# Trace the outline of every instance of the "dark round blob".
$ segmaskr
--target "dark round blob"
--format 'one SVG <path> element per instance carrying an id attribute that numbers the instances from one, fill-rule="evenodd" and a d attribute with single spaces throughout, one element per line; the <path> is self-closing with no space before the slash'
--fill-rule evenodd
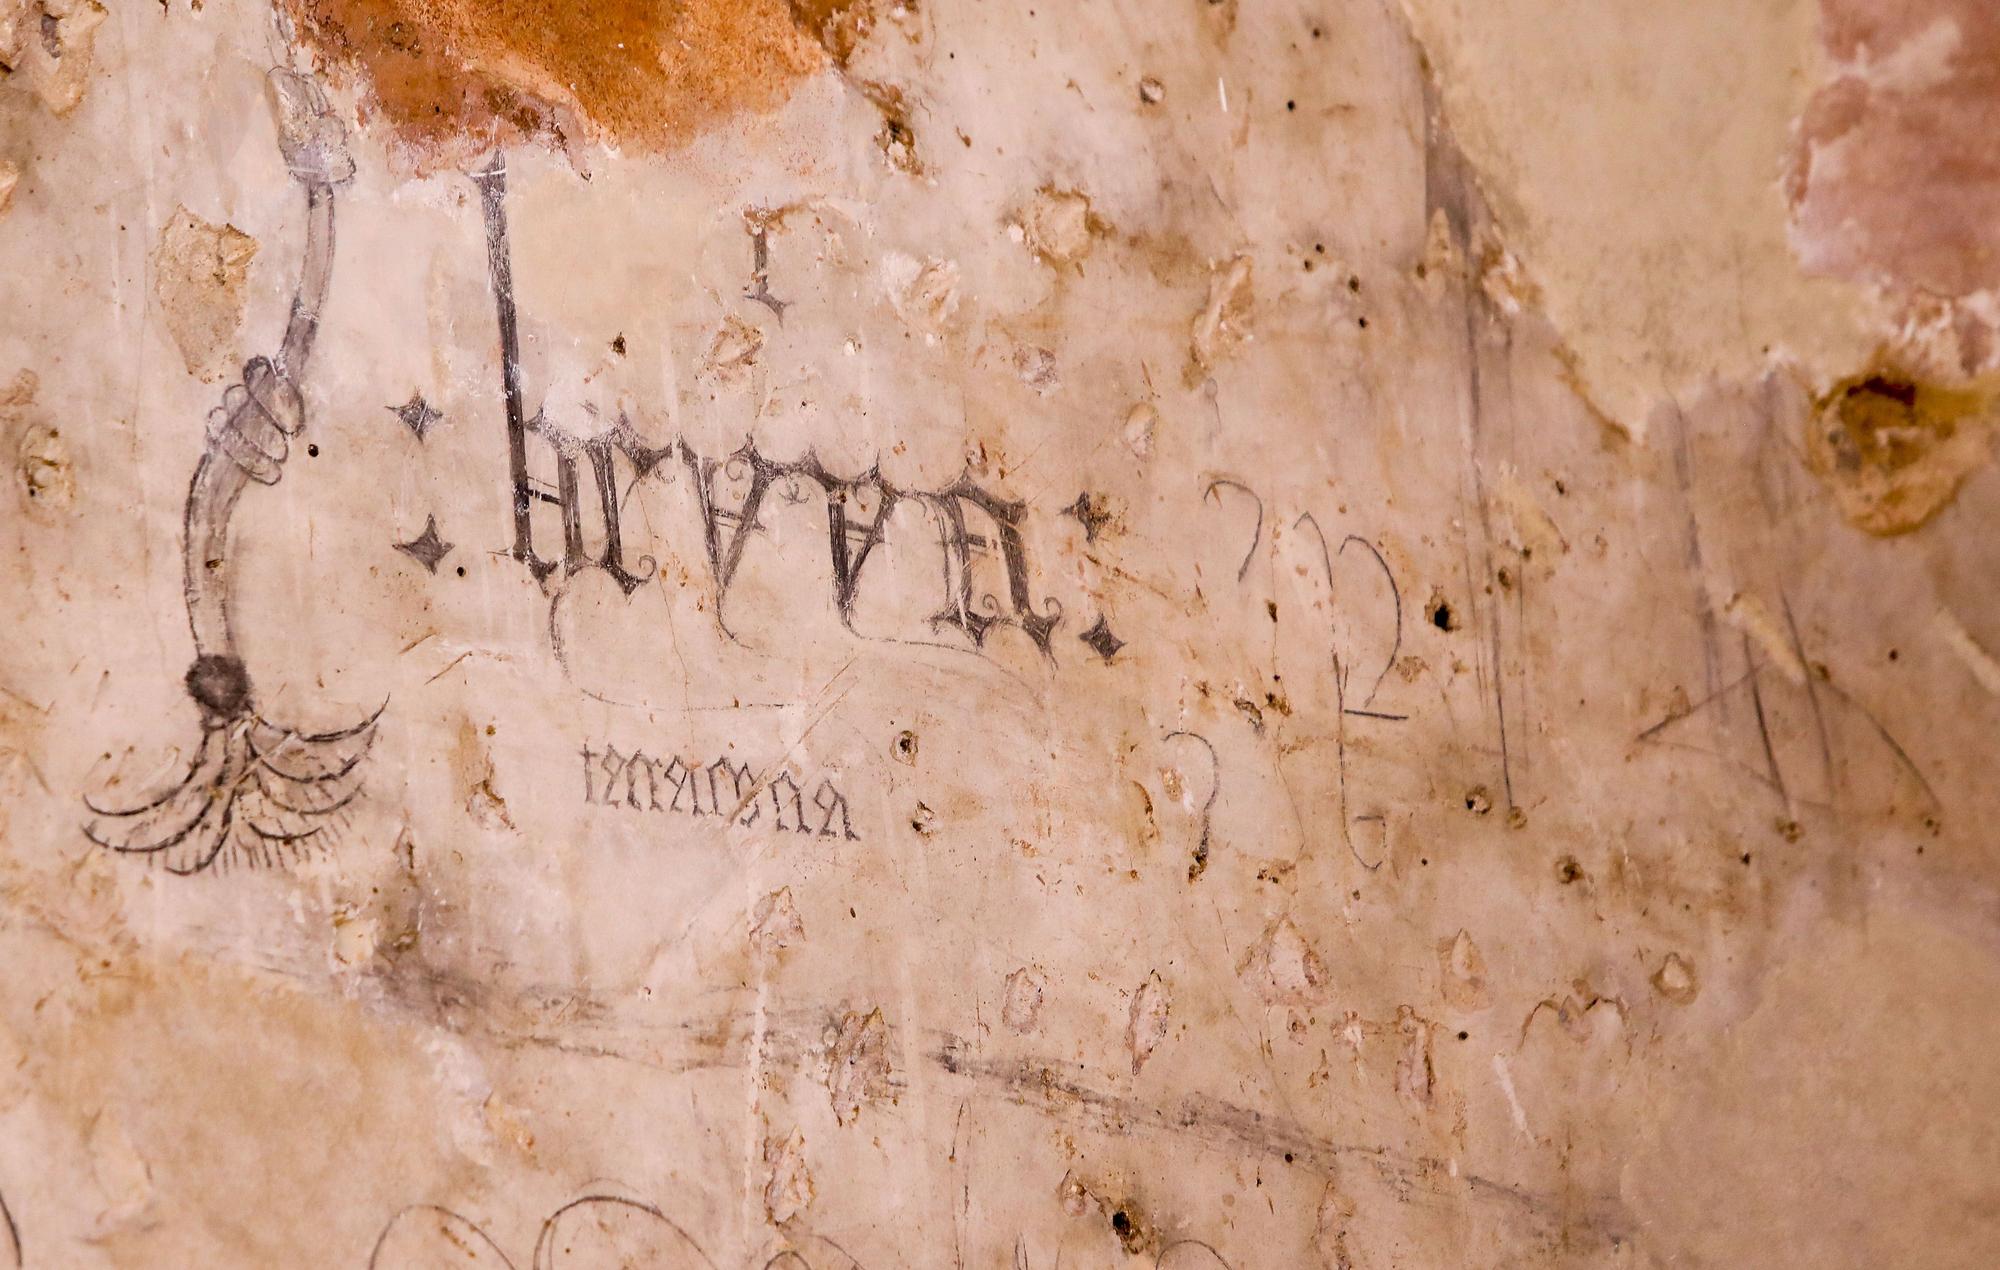
<path id="1" fill-rule="evenodd" d="M 200 707 L 212 727 L 241 717 L 250 711 L 251 687 L 247 671 L 239 658 L 220 654 L 205 654 L 197 657 L 187 672 L 186 685 L 189 693 Z"/>

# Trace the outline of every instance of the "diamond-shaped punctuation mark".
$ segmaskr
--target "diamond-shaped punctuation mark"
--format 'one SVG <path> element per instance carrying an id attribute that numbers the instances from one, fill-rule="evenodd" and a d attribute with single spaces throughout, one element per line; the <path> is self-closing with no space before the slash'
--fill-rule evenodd
<path id="1" fill-rule="evenodd" d="M 412 432 L 420 442 L 426 439 L 428 431 L 443 418 L 442 413 L 430 405 L 420 392 L 414 390 L 409 401 L 399 406 L 388 407 Z"/>
<path id="2" fill-rule="evenodd" d="M 428 572 L 435 574 L 439 562 L 454 549 L 454 544 L 443 540 L 438 533 L 434 516 L 428 516 L 425 531 L 414 540 L 394 544 L 396 550 L 403 552 L 424 565 Z"/>
<path id="3" fill-rule="evenodd" d="M 1125 645 L 1125 641 L 1118 638 L 1113 634 L 1105 617 L 1100 614 L 1092 626 L 1078 636 L 1079 640 L 1097 652 L 1104 661 L 1110 662 L 1115 654 Z"/>

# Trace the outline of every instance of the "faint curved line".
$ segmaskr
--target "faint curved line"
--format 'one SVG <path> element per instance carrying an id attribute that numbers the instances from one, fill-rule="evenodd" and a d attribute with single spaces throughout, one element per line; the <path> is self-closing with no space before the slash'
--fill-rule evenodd
<path id="1" fill-rule="evenodd" d="M 439 1214 L 461 1224 L 479 1238 L 499 1260 L 501 1265 L 513 1270 L 513 1263 L 481 1226 L 461 1214 L 438 1205 L 422 1204 L 410 1206 L 398 1211 L 383 1228 L 372 1249 L 368 1263 L 368 1270 L 376 1270 L 383 1247 L 396 1226 L 407 1214 L 426 1211 Z"/>
<path id="2" fill-rule="evenodd" d="M 818 1270 L 812 1262 L 799 1247 L 780 1249 L 763 1265 L 762 1270 L 772 1270 L 788 1260 L 807 1270 Z M 837 1242 L 822 1235 L 808 1234 L 806 1239 L 831 1249 L 845 1259 L 848 1270 L 863 1270 L 862 1263 Z"/>
<path id="3" fill-rule="evenodd" d="M 1400 649 L 1402 630 L 1402 604 L 1399 587 L 1386 560 L 1372 542 L 1357 535 L 1347 535 L 1338 550 L 1330 550 L 1323 530 L 1312 513 L 1308 511 L 1300 515 L 1293 525 L 1295 530 L 1302 524 L 1310 523 L 1320 544 L 1324 571 L 1331 601 L 1337 606 L 1337 590 L 1331 570 L 1331 556 L 1344 553 L 1349 545 L 1357 543 L 1367 549 L 1377 562 L 1390 586 L 1394 608 L 1394 633 L 1391 651 L 1362 705 L 1372 702 L 1386 676 L 1393 668 Z M 1408 717 L 1349 710 L 1343 705 L 1343 713 L 1399 720 Z"/>
<path id="4" fill-rule="evenodd" d="M 1379 869 L 1388 859 L 1387 836 L 1387 821 L 1381 814 L 1370 814 L 1354 818 L 1357 822 L 1380 823 L 1383 837 L 1383 850 L 1379 859 L 1372 864 L 1363 859 L 1352 840 L 1352 836 L 1348 834 L 1348 844 L 1351 856 L 1368 871 L 1373 872 Z"/>
<path id="5" fill-rule="evenodd" d="M 339 810 L 351 803 L 361 794 L 363 787 L 358 784 L 345 795 L 333 803 L 318 808 L 296 806 L 277 796 L 266 783 L 262 773 L 258 772 L 255 778 L 259 794 L 281 810 L 295 815 L 312 816 L 326 815 Z"/>
<path id="6" fill-rule="evenodd" d="M 216 795 L 212 792 L 203 799 L 200 811 L 196 817 L 166 839 L 147 846 L 122 845 L 97 836 L 93 823 L 83 826 L 84 835 L 94 843 L 107 849 L 126 854 L 149 854 L 168 849 L 183 841 L 208 820 L 216 805 Z"/>
<path id="7" fill-rule="evenodd" d="M 334 770 L 308 775 L 301 775 L 287 770 L 272 762 L 269 756 L 256 745 L 254 739 L 249 739 L 249 746 L 258 766 L 291 783 L 303 785 L 324 784 L 344 777 L 354 770 L 367 755 L 372 747 L 372 737 L 351 758 Z"/>
<path id="8" fill-rule="evenodd" d="M 183 788 L 193 781 L 207 757 L 214 733 L 205 729 L 202 741 L 184 776 L 171 784 L 157 797 L 148 802 L 127 809 L 115 809 L 99 806 L 86 794 L 82 799 L 86 809 L 98 816 L 121 818 L 134 816 L 158 809 L 179 794 Z"/>
<path id="9" fill-rule="evenodd" d="M 1212 478 L 1204 490 L 1203 497 L 1204 502 L 1220 487 L 1233 488 L 1251 497 L 1256 504 L 1257 517 L 1253 533 L 1253 539 L 1238 570 L 1237 577 L 1239 583 L 1244 580 L 1261 539 L 1261 533 L 1264 514 L 1263 500 L 1254 490 L 1242 483 L 1229 478 Z M 1222 499 L 1216 497 L 1219 506 Z"/>
<path id="10" fill-rule="evenodd" d="M 165 866 L 168 871 L 178 876 L 191 876 L 208 868 L 230 841 L 234 826 L 235 800 L 233 796 L 223 807 L 220 823 L 215 833 L 213 841 L 206 854 L 193 864 L 184 868 L 171 862 Z"/>
<path id="11" fill-rule="evenodd" d="M 543 1223 L 536 1244 L 533 1261 L 534 1270 L 555 1270 L 548 1242 L 560 1218 L 573 1209 L 590 1204 L 614 1204 L 633 1209 L 653 1217 L 680 1236 L 710 1270 L 715 1270 L 714 1264 L 700 1244 L 682 1227 L 653 1205 L 614 1195 L 595 1194 L 584 1196 L 568 1202 L 553 1212 Z"/>
<path id="12" fill-rule="evenodd" d="M 297 832 L 276 832 L 267 830 L 254 819 L 246 817 L 244 823 L 261 839 L 268 842 L 283 843 L 297 842 L 318 835 L 327 826 L 317 826 L 311 829 Z"/>
<path id="13" fill-rule="evenodd" d="M 12 1251 L 14 1267 L 18 1270 L 24 1263 L 24 1256 L 22 1239 L 19 1227 L 5 1200 L 4 1195 L 0 1195 L 0 1222 L 4 1225 Z"/>
<path id="14" fill-rule="evenodd" d="M 1338 597 L 1331 570 L 1331 556 L 1324 533 L 1312 513 L 1308 511 L 1301 514 L 1294 523 L 1294 531 L 1302 524 L 1311 523 L 1320 544 L 1325 578 L 1329 589 L 1329 608 L 1337 615 Z M 1341 699 L 1341 707 L 1344 713 L 1344 688 L 1338 650 L 1334 649 L 1331 653 L 1336 679 L 1336 690 Z M 1333 639 L 1335 631 L 1331 615 L 1329 621 L 1329 640 Z"/>
<path id="15" fill-rule="evenodd" d="M 1215 1264 L 1226 1270 L 1232 1270 L 1231 1264 L 1211 1245 L 1199 1239 L 1188 1238 L 1176 1241 L 1164 1247 L 1155 1262 L 1155 1270 L 1159 1270 L 1164 1266 L 1168 1256 L 1183 1248 L 1197 1248 L 1208 1253 L 1214 1260 Z"/>
<path id="16" fill-rule="evenodd" d="M 302 733 L 276 726 L 261 716 L 257 716 L 257 722 L 268 728 L 285 732 L 292 738 L 315 744 L 343 740 L 357 735 L 375 724 L 386 710 L 388 700 L 385 696 L 384 701 L 361 722 L 344 729 L 322 733 Z"/>
<path id="17" fill-rule="evenodd" d="M 1219 793 L 1219 758 L 1211 742 L 1201 734 L 1185 730 L 1176 730 L 1165 734 L 1162 742 L 1184 737 L 1198 740 L 1207 751 L 1211 761 L 1211 787 L 1202 808 L 1202 827 L 1199 842 L 1199 854 L 1204 866 L 1209 856 L 1212 825 L 1212 810 Z"/>
<path id="18" fill-rule="evenodd" d="M 1335 554 L 1343 554 L 1349 545 L 1357 543 L 1367 549 L 1382 570 L 1391 588 L 1394 610 L 1394 634 L 1391 652 L 1368 697 L 1364 699 L 1364 706 L 1372 702 L 1386 676 L 1393 667 L 1400 649 L 1403 618 L 1400 590 L 1390 566 L 1375 544 L 1357 535 L 1349 534 Z M 1322 547 L 1324 552 L 1325 543 L 1322 535 Z"/>

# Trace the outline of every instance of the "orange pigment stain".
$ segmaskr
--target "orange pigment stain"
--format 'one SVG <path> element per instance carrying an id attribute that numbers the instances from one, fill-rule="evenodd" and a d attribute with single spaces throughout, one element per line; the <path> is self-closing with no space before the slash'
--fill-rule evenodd
<path id="1" fill-rule="evenodd" d="M 301 39 L 335 72 L 361 84 L 370 123 L 384 123 L 399 140 L 431 162 L 463 162 L 496 145 L 529 139 L 560 146 L 587 140 L 653 154 L 676 149 L 709 127 L 740 112 L 765 112 L 781 104 L 799 82 L 829 66 L 828 40 L 846 29 L 841 19 L 851 0 L 523 0 L 285 0 Z"/>

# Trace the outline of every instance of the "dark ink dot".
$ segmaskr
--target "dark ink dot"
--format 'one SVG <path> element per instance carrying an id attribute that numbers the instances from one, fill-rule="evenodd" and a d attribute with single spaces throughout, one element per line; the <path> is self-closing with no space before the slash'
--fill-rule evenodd
<path id="1" fill-rule="evenodd" d="M 1584 877 L 1584 873 L 1577 861 L 1572 857 L 1565 857 L 1558 863 L 1557 872 L 1558 880 L 1564 885 L 1570 885 Z"/>
<path id="2" fill-rule="evenodd" d="M 1317 254 L 1324 254 L 1324 247 L 1322 243 L 1314 243 L 1314 252 Z"/>
<path id="3" fill-rule="evenodd" d="M 1420 865 L 1427 867 L 1428 865 L 1428 858 L 1427 857 L 1423 858 L 1420 858 Z"/>
<path id="4" fill-rule="evenodd" d="M 1130 1232 L 1131 1228 L 1131 1221 L 1128 1215 L 1121 1209 L 1112 1214 L 1111 1223 L 1113 1228 L 1121 1237 Z"/>
<path id="5" fill-rule="evenodd" d="M 1296 111 L 1296 103 L 1293 99 L 1286 102 L 1286 108 L 1288 112 Z"/>
<path id="6" fill-rule="evenodd" d="M 1286 1152 L 1283 1157 L 1286 1163 L 1290 1164 L 1294 1162 L 1294 1155 L 1290 1152 Z"/>
<path id="7" fill-rule="evenodd" d="M 466 569 L 462 566 L 458 566 L 455 571 L 457 576 L 463 578 L 466 574 Z"/>
<path id="8" fill-rule="evenodd" d="M 1273 622 L 1277 621 L 1278 611 L 1275 601 L 1267 600 L 1266 604 L 1268 616 Z"/>
<path id="9" fill-rule="evenodd" d="M 1899 649 L 1892 648 L 1887 652 L 1888 660 L 1893 661 L 1899 660 Z"/>
<path id="10" fill-rule="evenodd" d="M 1746 852 L 1740 856 L 1741 861 L 1744 865 L 1748 865 L 1751 863 L 1752 857 L 1750 853 Z"/>
<path id="11" fill-rule="evenodd" d="M 1362 329 L 1367 329 L 1368 325 L 1368 320 L 1364 317 L 1358 318 L 1358 326 Z"/>
<path id="12" fill-rule="evenodd" d="M 616 335 L 611 343 L 611 347 L 613 352 L 622 357 L 626 354 L 627 349 L 625 337 L 621 333 Z"/>
<path id="13" fill-rule="evenodd" d="M 1454 616 L 1449 605 L 1442 600 L 1434 604 L 1430 615 L 1432 623 L 1440 630 L 1449 631 L 1455 629 Z"/>
<path id="14" fill-rule="evenodd" d="M 319 449 L 316 444 L 310 444 L 307 450 L 309 457 L 318 457 L 319 453 Z"/>
<path id="15" fill-rule="evenodd" d="M 1469 1036 L 1469 1032 L 1461 1030 L 1457 1034 L 1457 1038 L 1461 1041 L 1467 1040 Z"/>

